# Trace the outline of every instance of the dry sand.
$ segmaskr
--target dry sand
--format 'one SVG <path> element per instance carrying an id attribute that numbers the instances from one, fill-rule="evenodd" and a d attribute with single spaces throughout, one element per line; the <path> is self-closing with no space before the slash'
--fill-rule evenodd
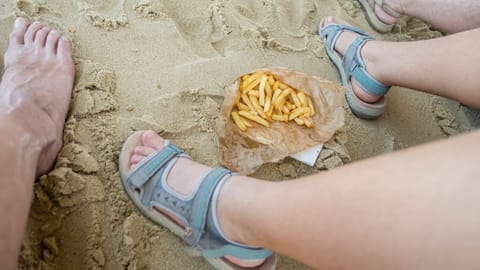
<path id="1" fill-rule="evenodd" d="M 337 81 L 337 73 L 327 58 L 322 42 L 315 34 L 318 21 L 328 15 L 338 16 L 373 33 L 356 1 L 340 0 L 263 0 L 200 0 L 196 1 L 174 0 L 71 0 L 0 0 L 0 47 L 3 52 L 15 15 L 41 20 L 60 30 L 73 41 L 76 66 L 76 79 L 71 109 L 65 132 L 65 145 L 59 157 L 56 169 L 34 186 L 35 196 L 20 259 L 20 269 L 211 269 L 201 258 L 191 258 L 184 254 L 182 242 L 166 230 L 148 221 L 130 204 L 121 187 L 116 162 L 122 142 L 133 130 L 154 129 L 181 146 L 197 160 L 212 166 L 219 165 L 215 135 L 213 131 L 226 86 L 239 76 L 254 69 L 266 66 L 282 66 Z M 380 120 L 369 122 L 360 120 L 347 113 L 346 125 L 327 146 L 315 168 L 310 168 L 290 159 L 274 164 L 267 164 L 254 174 L 258 177 L 274 181 L 281 181 L 339 166 L 347 162 L 442 138 L 469 130 L 471 126 L 459 104 L 439 98 L 405 89 L 394 88 L 388 95 L 388 110 Z M 421 22 L 410 21 L 387 35 L 373 34 L 380 39 L 397 40 L 423 39 L 440 35 Z M 282 256 L 277 269 L 309 269 Z"/>

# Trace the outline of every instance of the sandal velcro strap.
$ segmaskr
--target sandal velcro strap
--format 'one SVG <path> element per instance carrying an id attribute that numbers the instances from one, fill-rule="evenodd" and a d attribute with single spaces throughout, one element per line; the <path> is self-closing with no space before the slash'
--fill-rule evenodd
<path id="1" fill-rule="evenodd" d="M 193 198 L 192 210 L 190 218 L 188 221 L 190 225 L 187 229 L 188 234 L 186 235 L 185 240 L 190 246 L 197 246 L 205 230 L 210 203 L 210 200 L 216 187 L 221 180 L 227 175 L 231 175 L 231 171 L 223 168 L 218 168 L 211 171 L 207 174 L 202 182 L 198 188 L 194 200 Z"/>
<path id="2" fill-rule="evenodd" d="M 165 140 L 163 149 L 154 153 L 148 157 L 139 164 L 130 172 L 128 177 L 129 183 L 135 187 L 135 188 L 139 188 L 144 185 L 147 181 L 151 179 L 153 175 L 157 174 L 159 170 L 163 168 L 176 157 L 184 153 L 184 152 L 177 147 L 168 140 Z"/>
<path id="3" fill-rule="evenodd" d="M 366 92 L 368 92 L 373 95 L 379 97 L 383 96 L 390 90 L 390 86 L 384 84 L 378 81 L 374 78 L 366 71 L 364 67 L 359 67 L 358 65 L 352 72 L 352 76 L 360 85 Z"/>
<path id="4" fill-rule="evenodd" d="M 359 83 L 364 90 L 375 96 L 379 96 L 380 97 L 384 95 L 389 91 L 390 87 L 382 83 L 377 80 L 366 71 L 365 65 L 360 53 L 362 48 L 368 40 L 372 40 L 372 38 L 368 36 L 360 36 L 352 42 L 350 46 L 348 47 L 343 59 L 342 65 L 345 71 Z"/>

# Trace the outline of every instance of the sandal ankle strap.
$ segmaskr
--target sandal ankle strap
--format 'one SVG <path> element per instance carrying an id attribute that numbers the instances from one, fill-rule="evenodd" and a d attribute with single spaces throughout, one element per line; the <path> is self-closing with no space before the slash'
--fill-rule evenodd
<path id="1" fill-rule="evenodd" d="M 360 36 L 353 41 L 347 49 L 344 55 L 342 63 L 343 67 L 351 77 L 353 77 L 361 86 L 364 90 L 373 95 L 380 97 L 386 94 L 391 87 L 380 82 L 371 75 L 367 70 L 363 59 L 361 55 L 361 50 L 368 41 L 373 40 L 370 36 Z"/>
<path id="2" fill-rule="evenodd" d="M 360 52 L 362 48 L 366 43 L 367 41 L 374 40 L 367 33 L 357 28 L 347 25 L 331 24 L 322 28 L 320 32 L 323 40 L 325 41 L 325 45 L 329 51 L 334 52 L 335 48 L 334 47 L 340 34 L 346 31 L 350 31 L 361 35 L 350 44 L 342 58 L 342 67 L 346 73 L 347 77 L 348 82 L 352 76 L 357 80 L 366 91 L 376 96 L 382 96 L 386 94 L 390 88 L 390 86 L 383 84 L 377 80 L 367 72 L 363 59 Z"/>

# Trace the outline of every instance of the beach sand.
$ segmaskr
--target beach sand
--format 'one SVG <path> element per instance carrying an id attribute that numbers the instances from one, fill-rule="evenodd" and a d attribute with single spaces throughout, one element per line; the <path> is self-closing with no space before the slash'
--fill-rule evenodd
<path id="1" fill-rule="evenodd" d="M 432 38 L 441 35 L 419 21 L 408 20 L 390 34 L 380 36 L 369 27 L 357 2 L 345 0 L 290 0 L 280 1 L 230 0 L 107 0 L 103 1 L 87 0 L 0 0 L 0 49 L 4 51 L 14 18 L 20 16 L 40 20 L 58 29 L 73 42 L 76 71 L 76 78 L 71 106 L 64 137 L 65 144 L 59 156 L 56 168 L 34 185 L 34 199 L 19 263 L 21 269 L 211 269 L 202 258 L 186 256 L 182 241 L 166 230 L 143 217 L 128 200 L 121 186 L 116 162 L 122 143 L 134 130 L 153 129 L 183 148 L 197 161 L 213 166 L 219 165 L 214 128 L 226 87 L 243 74 L 264 66 L 282 66 L 338 82 L 338 75 L 325 53 L 322 41 L 316 34 L 317 24 L 322 17 L 332 15 L 342 18 L 383 40 L 408 40 Z M 265 165 L 253 175 L 270 181 L 283 181 L 339 166 L 349 162 L 443 138 L 470 130 L 471 123 L 458 103 L 410 90 L 395 87 L 387 96 L 388 110 L 378 121 L 365 121 L 355 118 L 347 108 L 346 125 L 331 139 L 314 169 L 288 158 L 282 162 Z M 293 260 L 280 256 L 277 269 L 310 269 Z"/>

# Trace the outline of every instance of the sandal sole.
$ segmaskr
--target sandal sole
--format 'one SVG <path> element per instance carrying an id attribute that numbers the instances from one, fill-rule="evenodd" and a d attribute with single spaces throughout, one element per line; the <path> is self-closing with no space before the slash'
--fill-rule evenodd
<path id="1" fill-rule="evenodd" d="M 367 0 L 359 0 L 357 1 L 361 4 L 362 8 L 366 14 L 366 16 L 367 20 L 373 29 L 381 33 L 387 33 L 391 31 L 393 27 L 393 24 L 386 24 L 379 20 L 375 12 L 370 6 Z"/>

